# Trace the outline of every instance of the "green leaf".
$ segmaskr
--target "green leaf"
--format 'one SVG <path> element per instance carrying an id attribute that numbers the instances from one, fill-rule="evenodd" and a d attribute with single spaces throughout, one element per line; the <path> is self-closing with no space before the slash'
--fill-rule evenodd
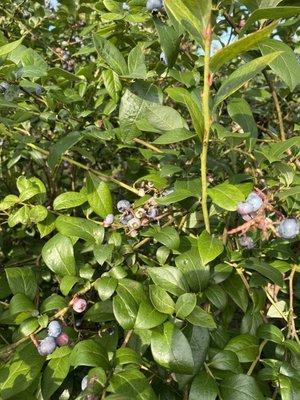
<path id="1" fill-rule="evenodd" d="M 18 293 L 14 295 L 10 301 L 9 307 L 9 311 L 11 316 L 18 317 L 16 320 L 16 323 L 20 323 L 22 322 L 27 318 L 31 316 L 33 311 L 35 311 L 35 307 L 31 299 L 24 294 L 22 293 Z"/>
<path id="2" fill-rule="evenodd" d="M 274 325 L 270 324 L 262 324 L 258 329 L 256 335 L 261 338 L 267 340 L 280 344 L 284 343 L 284 336 L 280 329 Z"/>
<path id="3" fill-rule="evenodd" d="M 223 400 L 264 400 L 265 398 L 262 393 L 257 383 L 253 377 L 246 375 L 240 374 L 234 375 L 225 378 L 221 383 L 220 388 L 221 396 Z"/>
<path id="4" fill-rule="evenodd" d="M 179 202 L 187 198 L 191 197 L 195 197 L 197 196 L 193 196 L 189 190 L 185 189 L 174 189 L 174 192 L 173 192 L 168 195 L 156 199 L 156 202 L 161 205 L 169 205 L 174 203 Z"/>
<path id="5" fill-rule="evenodd" d="M 194 361 L 194 374 L 199 372 L 206 358 L 210 343 L 210 334 L 208 329 L 196 326 L 189 324 L 185 327 L 184 332 L 185 336 L 186 336 L 191 347 L 192 352 Z"/>
<path id="6" fill-rule="evenodd" d="M 59 388 L 68 374 L 70 367 L 70 359 L 69 354 L 71 351 L 71 349 L 67 349 L 70 351 L 66 354 L 65 352 L 65 348 L 61 348 L 56 350 L 57 358 L 52 358 L 47 365 L 43 373 L 41 386 L 42 390 L 43 398 L 45 400 L 49 400 L 54 392 Z"/>
<path id="7" fill-rule="evenodd" d="M 230 371 L 234 373 L 241 373 L 242 369 L 237 356 L 233 351 L 227 350 L 223 350 L 219 352 L 212 358 L 212 359 L 209 364 L 210 367 L 225 371 Z"/>
<path id="8" fill-rule="evenodd" d="M 258 132 L 255 120 L 252 112 L 250 107 L 248 103 L 245 99 L 241 98 L 233 98 L 229 103 L 227 107 L 228 112 L 231 118 L 240 125 L 245 133 L 250 132 L 252 138 L 257 138 Z"/>
<path id="9" fill-rule="evenodd" d="M 184 88 L 172 87 L 166 89 L 167 94 L 175 101 L 180 103 L 186 106 L 189 112 L 192 119 L 194 129 L 200 138 L 202 137 L 204 129 L 204 122 L 201 108 L 201 104 L 199 99 L 194 92 L 190 92 Z"/>
<path id="10" fill-rule="evenodd" d="M 98 53 L 108 66 L 118 74 L 121 75 L 128 75 L 128 70 L 126 62 L 122 54 L 109 40 L 105 39 L 99 35 L 93 35 L 94 44 Z"/>
<path id="11" fill-rule="evenodd" d="M 31 385 L 34 380 L 41 372 L 44 361 L 44 357 L 40 356 L 35 347 L 31 342 L 17 351 L 12 360 L 9 364 L 3 364 L 0 368 L 0 389 L 1 397 L 5 400 L 23 391 Z"/>
<path id="12" fill-rule="evenodd" d="M 32 206 L 29 211 L 29 218 L 30 222 L 34 223 L 38 223 L 41 222 L 47 218 L 48 213 L 47 208 L 41 205 L 35 205 L 37 206 Z"/>
<path id="13" fill-rule="evenodd" d="M 114 393 L 120 394 L 122 397 L 116 397 L 110 396 L 106 398 L 118 400 L 127 400 L 131 399 L 142 400 L 158 400 L 153 390 L 149 384 L 145 376 L 137 369 L 131 368 L 114 374 L 110 380 L 108 390 Z"/>
<path id="14" fill-rule="evenodd" d="M 219 239 L 215 238 L 206 231 L 204 230 L 198 238 L 197 243 L 200 256 L 203 265 L 207 264 L 211 261 L 218 257 L 223 251 L 223 244 Z"/>
<path id="15" fill-rule="evenodd" d="M 250 80 L 257 74 L 262 71 L 265 67 L 277 58 L 280 54 L 280 52 L 276 52 L 255 59 L 243 65 L 233 72 L 222 84 L 217 93 L 215 97 L 214 105 L 214 109 L 228 97 L 241 88 L 244 84 Z"/>
<path id="16" fill-rule="evenodd" d="M 224 182 L 212 188 L 208 188 L 208 194 L 212 199 L 215 204 L 224 209 L 230 211 L 236 211 L 237 204 L 245 199 L 244 195 L 238 188 L 233 185 Z"/>
<path id="17" fill-rule="evenodd" d="M 193 374 L 194 364 L 191 348 L 188 341 L 184 335 L 176 326 L 169 322 L 166 322 L 163 326 L 163 332 L 153 332 L 151 339 L 151 350 L 155 361 L 160 365 L 174 372 L 186 374 Z"/>
<path id="18" fill-rule="evenodd" d="M 44 246 L 42 250 L 42 256 L 44 261 L 49 269 L 55 273 L 62 276 L 67 275 L 76 276 L 76 269 L 73 248 L 72 242 L 69 238 L 58 233 L 47 242 Z"/>
<path id="19" fill-rule="evenodd" d="M 169 26 L 168 24 L 163 22 L 160 19 L 156 18 L 154 20 L 155 27 L 157 31 L 159 38 L 160 45 L 162 50 L 166 56 L 166 58 L 168 61 L 168 67 L 172 67 L 175 63 L 179 51 L 180 39 L 179 34 L 173 26 Z"/>
<path id="20" fill-rule="evenodd" d="M 145 109 L 144 112 L 142 120 L 146 120 L 148 124 L 151 128 L 148 130 L 155 132 L 166 132 L 178 130 L 183 128 L 188 129 L 188 126 L 186 122 L 179 113 L 178 111 L 168 106 L 154 105 L 153 106 Z"/>
<path id="21" fill-rule="evenodd" d="M 175 19 L 197 42 L 201 44 L 203 40 L 204 30 L 207 26 L 210 14 L 211 2 L 209 1 L 199 3 L 195 0 L 165 0 L 164 5 L 170 17 Z"/>
<path id="22" fill-rule="evenodd" d="M 107 301 L 98 302 L 88 309 L 88 310 L 84 315 L 84 319 L 91 322 L 96 322 L 100 323 L 101 322 L 112 321 L 114 320 L 114 316 L 113 312 L 112 303 L 110 300 L 105 300 Z"/>
<path id="23" fill-rule="evenodd" d="M 253 12 L 247 20 L 247 22 L 243 28 L 241 33 L 249 28 L 253 23 L 254 22 L 263 19 L 274 19 L 287 18 L 294 17 L 299 14 L 300 14 L 300 7 L 295 7 L 283 6 L 285 7 L 264 8 L 258 9 Z"/>
<path id="24" fill-rule="evenodd" d="M 287 85 L 292 92 L 299 83 L 300 79 L 300 65 L 293 50 L 287 45 L 277 40 L 272 39 L 268 39 L 260 43 L 259 47 L 263 55 L 265 55 L 279 51 L 281 52 L 279 56 L 273 61 L 269 64 L 274 73 L 280 77 Z"/>
<path id="25" fill-rule="evenodd" d="M 119 98 L 119 95 L 122 89 L 122 85 L 118 76 L 113 70 L 103 70 L 101 75 L 103 80 L 104 85 L 108 93 L 111 97 L 113 100 L 117 102 Z"/>
<path id="26" fill-rule="evenodd" d="M 10 267 L 5 269 L 7 280 L 12 293 L 13 294 L 21 293 L 26 295 L 28 297 L 33 300 L 35 297 L 37 289 L 37 279 L 31 267 L 26 267 Z"/>
<path id="27" fill-rule="evenodd" d="M 61 194 L 54 199 L 53 206 L 54 210 L 59 210 L 77 207 L 81 205 L 87 201 L 87 195 L 83 193 L 73 192 L 69 191 L 71 192 L 66 192 Z"/>
<path id="28" fill-rule="evenodd" d="M 208 267 L 203 264 L 199 256 L 198 248 L 194 247 L 188 251 L 183 253 L 175 259 L 175 263 L 177 268 L 181 271 L 187 282 L 192 291 L 196 293 L 204 289 L 209 279 L 210 273 Z"/>
<path id="29" fill-rule="evenodd" d="M 277 284 L 278 286 L 283 287 L 283 280 L 282 273 L 275 268 L 271 266 L 267 263 L 253 258 L 254 259 L 250 259 L 243 261 L 243 265 L 244 265 L 246 269 L 248 269 L 256 271 L 267 278 L 272 282 Z"/>
<path id="30" fill-rule="evenodd" d="M 105 218 L 109 214 L 113 213 L 112 198 L 108 185 L 96 176 L 90 173 L 87 179 L 87 198 L 90 205 L 94 212 L 103 218 Z"/>
<path id="31" fill-rule="evenodd" d="M 181 271 L 174 267 L 166 267 L 148 268 L 147 270 L 153 282 L 158 286 L 176 296 L 179 296 L 183 294 L 188 291 L 188 287 L 185 279 Z"/>
<path id="32" fill-rule="evenodd" d="M 142 302 L 140 305 L 136 319 L 135 324 L 135 329 L 151 329 L 157 326 L 162 324 L 167 318 L 169 316 L 165 313 L 162 313 L 156 310 L 152 305 L 152 304 L 147 301 L 148 302 Z"/>
<path id="33" fill-rule="evenodd" d="M 10 53 L 16 49 L 22 42 L 24 38 L 25 37 L 21 37 L 21 38 L 15 41 L 4 45 L 0 47 L 0 57 L 4 56 Z"/>
<path id="34" fill-rule="evenodd" d="M 257 153 L 261 154 L 271 163 L 279 161 L 286 156 L 285 152 L 294 146 L 298 148 L 300 147 L 300 136 L 296 136 L 290 138 L 283 142 L 277 142 L 266 145 L 260 147 L 259 150 L 256 150 Z"/>
<path id="35" fill-rule="evenodd" d="M 196 305 L 197 301 L 196 295 L 193 293 L 185 293 L 178 298 L 175 306 L 176 314 L 176 316 L 182 319 L 185 319 L 194 309 Z"/>
<path id="36" fill-rule="evenodd" d="M 238 358 L 241 363 L 254 361 L 258 355 L 259 350 L 258 341 L 256 337 L 249 334 L 243 334 L 235 337 L 230 340 L 226 345 L 224 350 L 228 350 L 234 352 Z"/>
<path id="37" fill-rule="evenodd" d="M 97 244 L 101 244 L 104 238 L 104 228 L 92 221 L 82 218 L 73 217 L 67 216 L 61 216 L 56 219 L 55 224 L 56 228 L 58 232 L 65 236 L 72 238 L 73 237 L 77 237 L 90 242 L 96 242 Z"/>
<path id="38" fill-rule="evenodd" d="M 94 285 L 95 288 L 98 292 L 98 294 L 101 300 L 104 301 L 108 299 L 112 296 L 115 291 L 118 284 L 118 280 L 112 277 L 104 276 L 98 279 L 97 279 Z"/>
<path id="39" fill-rule="evenodd" d="M 180 239 L 178 233 L 174 227 L 163 227 L 161 230 L 153 235 L 154 239 L 166 246 L 168 248 L 175 250 L 179 247 L 180 243 Z"/>
<path id="40" fill-rule="evenodd" d="M 298 197 L 300 194 L 300 185 L 298 186 L 296 186 L 289 189 L 283 190 L 277 193 L 276 192 L 276 196 L 281 200 L 284 200 L 288 198 L 289 197 Z"/>
<path id="41" fill-rule="evenodd" d="M 48 160 L 49 167 L 53 170 L 58 163 L 59 163 L 60 159 L 65 152 L 71 148 L 80 141 L 83 137 L 80 132 L 75 131 L 69 133 L 65 136 L 58 140 L 55 144 L 51 146 L 49 153 Z"/>
<path id="42" fill-rule="evenodd" d="M 125 347 L 117 349 L 115 357 L 115 361 L 117 365 L 135 364 L 139 365 L 142 364 L 142 360 L 140 355 L 134 350 L 130 348 L 123 348 Z"/>
<path id="43" fill-rule="evenodd" d="M 128 65 L 129 77 L 137 79 L 143 79 L 146 77 L 147 71 L 144 54 L 140 45 L 139 44 L 133 48 L 130 52 L 128 56 Z"/>
<path id="44" fill-rule="evenodd" d="M 218 393 L 218 389 L 216 381 L 205 371 L 202 371 L 194 377 L 191 386 L 188 400 L 215 400 L 217 397 Z"/>
<path id="45" fill-rule="evenodd" d="M 216 324 L 211 314 L 205 311 L 200 307 L 196 306 L 192 312 L 186 318 L 187 321 L 196 326 L 198 326 L 210 329 L 214 329 L 216 328 Z"/>
<path id="46" fill-rule="evenodd" d="M 151 302 L 153 305 L 159 312 L 171 315 L 175 312 L 175 304 L 173 300 L 169 294 L 163 289 L 158 286 L 154 285 L 150 285 L 149 288 L 149 293 Z"/>
<path id="47" fill-rule="evenodd" d="M 66 296 L 68 295 L 70 291 L 76 283 L 80 281 L 80 280 L 81 279 L 76 276 L 65 275 L 60 282 L 60 290 L 63 295 Z"/>
<path id="48" fill-rule="evenodd" d="M 226 292 L 223 290 L 221 286 L 215 284 L 211 284 L 205 291 L 205 294 L 209 301 L 217 308 L 221 310 L 222 309 L 227 306 L 228 298 Z"/>
<path id="49" fill-rule="evenodd" d="M 240 307 L 242 311 L 246 312 L 248 305 L 248 294 L 243 284 L 241 284 L 241 279 L 236 273 L 235 275 L 231 275 L 223 284 L 223 286 L 225 290 L 231 299 Z"/>
<path id="50" fill-rule="evenodd" d="M 71 353 L 70 358 L 70 364 L 75 368 L 79 366 L 101 367 L 107 369 L 109 365 L 108 359 L 107 352 L 100 343 L 92 339 L 83 340 L 76 344 Z"/>
<path id="51" fill-rule="evenodd" d="M 188 140 L 195 137 L 196 135 L 185 128 L 178 128 L 180 129 L 175 129 L 171 131 L 165 133 L 161 135 L 156 139 L 155 139 L 153 143 L 156 144 L 163 144 L 161 145 L 168 144 L 172 144 Z"/>
<path id="52" fill-rule="evenodd" d="M 67 302 L 64 297 L 61 296 L 57 294 L 52 294 L 43 301 L 40 308 L 40 311 L 43 313 L 55 310 L 59 310 L 67 306 Z"/>
<path id="53" fill-rule="evenodd" d="M 276 23 L 273 23 L 262 29 L 260 29 L 249 35 L 232 43 L 216 52 L 211 59 L 210 67 L 213 72 L 217 72 L 220 68 L 222 66 L 227 63 L 231 60 L 239 56 L 243 53 L 247 51 L 256 47 L 258 43 L 270 35 L 273 30 L 276 26 Z"/>

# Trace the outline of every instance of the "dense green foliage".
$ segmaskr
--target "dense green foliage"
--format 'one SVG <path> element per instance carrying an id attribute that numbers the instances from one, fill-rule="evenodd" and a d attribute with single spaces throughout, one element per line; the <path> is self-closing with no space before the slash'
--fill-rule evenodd
<path id="1" fill-rule="evenodd" d="M 172 400 L 295 400 L 300 398 L 300 343 L 296 316 L 300 305 L 299 277 L 300 153 L 299 87 L 300 79 L 299 49 L 300 3 L 294 0 L 166 0 L 162 9 L 151 12 L 146 7 L 146 0 L 62 0 L 56 10 L 42 1 L 2 0 L 0 6 L 0 234 L 0 399 L 45 400 L 51 399 Z"/>

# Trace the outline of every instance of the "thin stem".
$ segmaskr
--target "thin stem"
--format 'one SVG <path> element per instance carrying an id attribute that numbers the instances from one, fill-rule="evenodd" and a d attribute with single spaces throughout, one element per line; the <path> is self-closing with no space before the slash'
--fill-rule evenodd
<path id="1" fill-rule="evenodd" d="M 294 281 L 294 277 L 297 269 L 297 265 L 293 265 L 292 268 L 291 272 L 288 279 L 289 283 L 289 304 L 288 325 L 288 332 L 287 337 L 290 338 L 295 338 L 299 343 L 299 341 L 296 330 L 295 324 L 294 303 L 294 292 L 293 287 Z"/>
<path id="2" fill-rule="evenodd" d="M 137 138 L 136 138 L 132 140 L 134 141 L 134 142 L 142 145 L 160 154 L 163 154 L 163 151 L 152 144 L 149 143 L 141 139 Z"/>
<path id="3" fill-rule="evenodd" d="M 73 165 L 90 172 L 98 176 L 103 180 L 112 182 L 121 187 L 136 194 L 136 195 L 140 196 L 139 190 L 132 187 L 114 178 L 87 166 L 67 156 L 62 156 L 61 159 L 68 162 Z M 40 147 L 32 143 L 25 143 L 26 146 L 31 148 L 37 151 L 42 154 L 46 157 L 48 157 L 49 153 L 48 151 L 43 149 Z M 7 136 L 13 139 L 14 139 L 13 134 L 3 129 L 0 132 Z"/>
<path id="4" fill-rule="evenodd" d="M 247 375 L 249 375 L 250 376 L 254 370 L 256 366 L 260 360 L 263 349 L 267 343 L 269 341 L 265 340 L 260 344 L 258 354 L 256 358 L 252 363 L 247 373 Z"/>
<path id="5" fill-rule="evenodd" d="M 211 123 L 209 103 L 210 93 L 211 78 L 210 69 L 210 51 L 212 30 L 210 25 L 207 26 L 204 37 L 204 53 L 205 51 L 204 60 L 204 79 L 202 99 L 202 103 L 204 122 L 204 131 L 202 145 L 202 150 L 200 158 L 201 170 L 201 178 L 202 192 L 201 196 L 202 206 L 202 211 L 206 230 L 210 234 L 210 224 L 207 203 L 207 156 Z"/>
<path id="6" fill-rule="evenodd" d="M 273 82 L 269 76 L 266 70 L 263 70 L 262 72 L 265 78 L 271 92 L 273 99 L 278 119 L 279 128 L 280 132 L 280 137 L 281 141 L 285 141 L 286 140 L 286 136 L 284 126 L 282 113 L 280 104 L 275 87 Z"/>

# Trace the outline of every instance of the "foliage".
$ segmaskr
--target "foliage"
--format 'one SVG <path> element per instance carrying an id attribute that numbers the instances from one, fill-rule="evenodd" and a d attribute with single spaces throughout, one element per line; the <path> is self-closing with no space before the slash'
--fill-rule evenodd
<path id="1" fill-rule="evenodd" d="M 54 7 L 42 1 L 1 0 L 0 9 L 0 125 L 1 145 L 0 260 L 0 399 L 145 399 L 225 400 L 300 399 L 300 349 L 296 316 L 299 311 L 299 217 L 300 213 L 299 134 L 299 23 L 300 7 L 292 0 L 223 0 L 217 1 L 165 0 L 163 9 L 146 10 L 146 0 L 62 1 Z"/>

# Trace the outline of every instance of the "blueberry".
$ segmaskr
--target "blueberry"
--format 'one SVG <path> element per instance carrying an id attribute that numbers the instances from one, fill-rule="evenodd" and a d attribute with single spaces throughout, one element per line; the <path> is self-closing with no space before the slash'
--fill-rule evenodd
<path id="1" fill-rule="evenodd" d="M 147 2 L 146 6 L 147 10 L 152 11 L 156 11 L 160 10 L 163 6 L 163 1 L 161 0 L 147 0 Z"/>
<path id="2" fill-rule="evenodd" d="M 88 375 L 84 376 L 84 377 L 81 382 L 81 388 L 83 392 L 87 387 L 88 385 Z"/>
<path id="3" fill-rule="evenodd" d="M 287 239 L 291 239 L 298 235 L 300 232 L 300 224 L 298 220 L 291 218 L 287 218 L 281 222 L 278 228 L 278 233 L 280 237 Z"/>
<path id="4" fill-rule="evenodd" d="M 42 86 L 38 85 L 37 85 L 35 89 L 35 91 L 36 95 L 40 96 L 43 92 L 44 90 Z"/>
<path id="5" fill-rule="evenodd" d="M 161 52 L 160 56 L 160 60 L 163 64 L 167 66 L 168 65 L 168 61 L 166 56 L 164 52 Z"/>
<path id="6" fill-rule="evenodd" d="M 161 194 L 161 197 L 164 197 L 169 195 L 173 193 L 174 191 L 174 189 L 170 188 L 169 189 L 165 189 Z"/>
<path id="7" fill-rule="evenodd" d="M 130 10 L 130 6 L 125 2 L 123 2 L 122 7 L 123 10 L 125 11 L 129 11 Z"/>
<path id="8" fill-rule="evenodd" d="M 141 224 L 141 223 L 140 219 L 136 218 L 132 218 L 128 223 L 129 224 L 127 224 L 130 229 L 135 229 L 133 230 L 140 228 Z"/>
<path id="9" fill-rule="evenodd" d="M 105 227 L 109 227 L 111 224 L 112 226 L 112 224 L 114 220 L 114 215 L 112 214 L 108 214 L 105 218 L 103 222 L 103 226 Z"/>
<path id="10" fill-rule="evenodd" d="M 106 329 L 106 330 L 109 335 L 112 336 L 115 332 L 114 327 L 110 326 Z"/>
<path id="11" fill-rule="evenodd" d="M 254 242 L 252 238 L 245 235 L 244 235 L 239 238 L 239 242 L 241 246 L 247 248 L 247 249 L 251 249 L 255 247 L 255 246 Z"/>
<path id="12" fill-rule="evenodd" d="M 61 346 L 65 346 L 68 345 L 69 341 L 69 337 L 66 333 L 62 333 L 57 337 L 56 338 L 56 344 L 61 347 Z"/>
<path id="13" fill-rule="evenodd" d="M 246 202 L 252 205 L 253 206 L 253 210 L 254 212 L 258 210 L 262 205 L 263 204 L 263 200 L 261 198 L 257 193 L 253 192 L 251 192 L 248 196 L 246 200 Z"/>
<path id="14" fill-rule="evenodd" d="M 48 335 L 52 337 L 57 337 L 61 334 L 62 330 L 62 327 L 60 322 L 56 320 L 52 321 L 51 321 L 48 326 Z"/>
<path id="15" fill-rule="evenodd" d="M 158 213 L 158 209 L 156 207 L 153 207 L 149 208 L 147 212 L 147 216 L 151 219 L 155 219 L 157 217 Z"/>
<path id="16" fill-rule="evenodd" d="M 73 304 L 73 310 L 77 312 L 77 313 L 81 313 L 84 312 L 87 306 L 87 303 L 85 299 L 80 298 L 76 298 Z"/>
<path id="17" fill-rule="evenodd" d="M 38 349 L 39 354 L 43 356 L 46 356 L 54 352 L 56 345 L 55 338 L 51 336 L 49 336 L 47 337 L 41 341 L 37 349 Z"/>
<path id="18" fill-rule="evenodd" d="M 237 212 L 241 215 L 246 215 L 251 213 L 255 211 L 254 210 L 253 205 L 247 202 L 240 202 L 237 207 Z"/>
<path id="19" fill-rule="evenodd" d="M 120 223 L 123 225 L 127 225 L 130 220 L 134 218 L 133 217 L 131 214 L 129 214 L 124 216 L 120 219 Z"/>
<path id="20" fill-rule="evenodd" d="M 124 212 L 128 210 L 129 208 L 130 210 L 131 205 L 129 201 L 125 200 L 120 200 L 117 204 L 117 208 L 119 212 Z"/>
<path id="21" fill-rule="evenodd" d="M 5 92 L 9 87 L 10 85 L 6 82 L 0 82 L 0 90 L 1 92 Z"/>

